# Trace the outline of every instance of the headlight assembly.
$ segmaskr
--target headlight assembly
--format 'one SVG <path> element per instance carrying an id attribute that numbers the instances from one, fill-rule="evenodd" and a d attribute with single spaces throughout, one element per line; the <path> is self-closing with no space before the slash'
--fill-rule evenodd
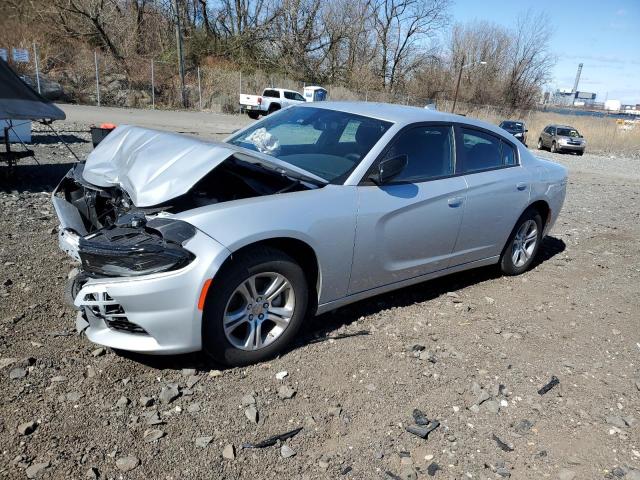
<path id="1" fill-rule="evenodd" d="M 117 225 L 102 229 L 94 234 L 81 238 L 79 242 L 79 254 L 84 271 L 90 275 L 105 277 L 138 276 L 174 270 L 184 267 L 194 259 L 194 255 L 182 247 L 183 243 L 195 235 L 196 229 L 188 223 L 171 219 L 157 218 L 141 226 Z"/>

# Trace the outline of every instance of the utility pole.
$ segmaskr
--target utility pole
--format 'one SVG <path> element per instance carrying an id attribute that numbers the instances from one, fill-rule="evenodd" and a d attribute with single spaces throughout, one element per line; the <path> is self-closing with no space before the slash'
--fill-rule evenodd
<path id="1" fill-rule="evenodd" d="M 40 76 L 39 69 L 38 56 L 36 44 L 37 43 L 33 42 L 34 58 L 35 62 L 35 66 L 37 85 L 38 93 L 41 94 L 41 89 Z"/>
<path id="2" fill-rule="evenodd" d="M 179 71 L 181 86 L 181 98 L 183 107 L 187 108 L 186 101 L 185 89 L 184 72 L 184 61 L 182 41 L 182 34 L 180 21 L 180 17 L 177 0 L 173 0 L 173 5 L 175 12 L 176 36 L 177 48 Z"/>
<path id="3" fill-rule="evenodd" d="M 465 59 L 465 55 L 463 55 L 461 62 L 455 91 L 453 105 L 450 113 L 454 113 L 455 111 L 456 106 L 459 87 L 461 80 L 462 71 L 464 66 Z"/>

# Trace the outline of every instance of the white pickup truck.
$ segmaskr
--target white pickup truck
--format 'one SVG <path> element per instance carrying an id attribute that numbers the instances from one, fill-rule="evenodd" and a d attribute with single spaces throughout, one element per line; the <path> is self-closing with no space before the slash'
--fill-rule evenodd
<path id="1" fill-rule="evenodd" d="M 261 95 L 254 95 L 240 94 L 240 108 L 245 110 L 250 118 L 256 119 L 261 115 L 267 115 L 277 110 L 296 104 L 305 103 L 305 98 L 299 93 L 292 90 L 277 88 L 266 88 Z"/>

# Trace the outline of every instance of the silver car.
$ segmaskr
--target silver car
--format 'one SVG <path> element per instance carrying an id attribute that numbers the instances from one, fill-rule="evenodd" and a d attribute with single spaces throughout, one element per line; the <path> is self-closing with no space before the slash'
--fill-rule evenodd
<path id="1" fill-rule="evenodd" d="M 537 148 L 540 149 L 548 148 L 551 153 L 573 152 L 580 156 L 584 153 L 586 146 L 586 141 L 582 135 L 573 127 L 565 125 L 547 125 L 540 134 L 538 141 Z"/>
<path id="2" fill-rule="evenodd" d="M 70 281 L 69 292 L 78 311 L 76 324 L 91 341 L 114 348 L 146 353 L 165 354 L 203 350 L 226 365 L 245 365 L 271 357 L 295 339 L 307 315 L 320 314 L 375 295 L 459 271 L 495 264 L 507 275 L 521 274 L 530 266 L 545 235 L 557 219 L 565 197 L 567 169 L 536 157 L 501 128 L 472 119 L 425 109 L 373 103 L 316 103 L 287 108 L 251 125 L 219 143 L 131 126 L 120 126 L 65 177 L 51 196 L 60 221 L 59 246 L 80 263 L 79 273 Z"/>

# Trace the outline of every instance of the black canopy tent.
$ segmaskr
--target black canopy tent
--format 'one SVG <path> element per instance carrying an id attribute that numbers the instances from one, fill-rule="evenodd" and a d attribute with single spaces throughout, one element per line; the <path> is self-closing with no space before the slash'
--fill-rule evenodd
<path id="1" fill-rule="evenodd" d="M 19 77 L 4 60 L 0 59 L 0 119 L 9 122 L 3 130 L 6 152 L 0 152 L 0 160 L 6 161 L 10 168 L 18 159 L 34 155 L 29 148 L 22 152 L 14 152 L 10 150 L 9 131 L 13 129 L 13 121 L 20 120 L 28 120 L 41 121 L 48 125 L 54 120 L 62 120 L 66 118 L 65 113 L 52 103 L 40 95 L 24 82 Z"/>

